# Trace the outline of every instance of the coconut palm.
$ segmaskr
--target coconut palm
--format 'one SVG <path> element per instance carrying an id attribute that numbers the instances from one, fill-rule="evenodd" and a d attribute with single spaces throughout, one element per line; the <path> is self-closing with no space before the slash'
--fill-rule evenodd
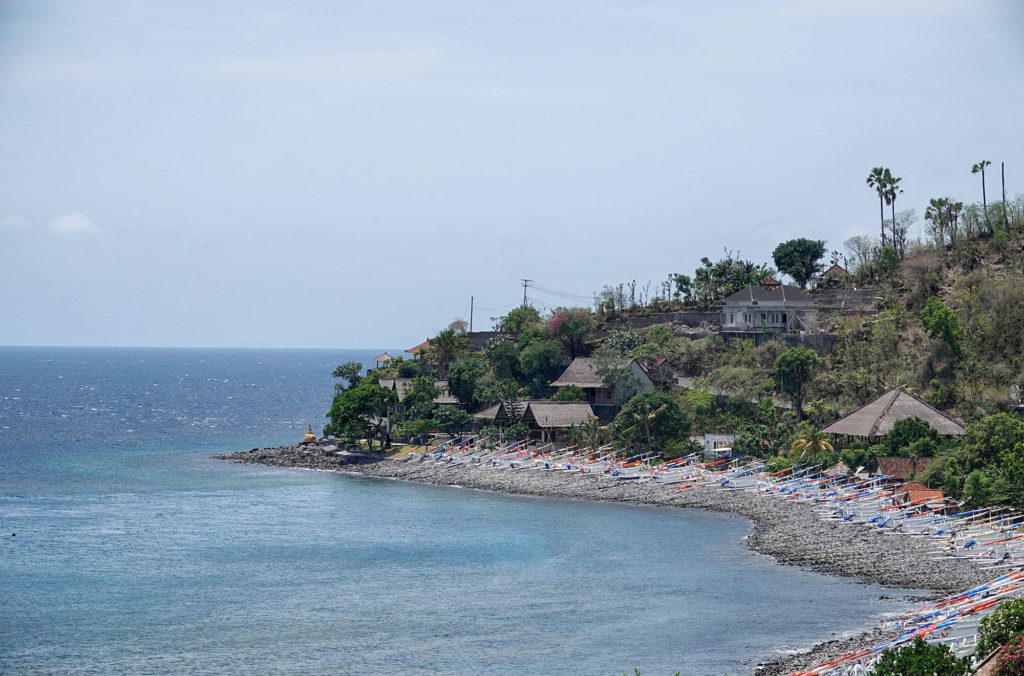
<path id="1" fill-rule="evenodd" d="M 887 168 L 879 167 L 874 167 L 866 180 L 867 186 L 876 190 L 879 197 L 880 203 L 881 239 L 881 245 L 885 247 L 884 212 L 884 207 L 888 190 L 888 177 L 892 176 Z"/>
<path id="2" fill-rule="evenodd" d="M 985 216 L 986 226 L 991 232 L 991 227 L 989 223 L 987 208 L 987 201 L 985 179 L 985 167 L 992 163 L 986 160 L 982 160 L 982 161 L 972 166 L 971 172 L 974 174 L 981 173 L 982 180 L 983 202 L 983 208 Z"/>
<path id="3" fill-rule="evenodd" d="M 447 377 L 449 365 L 469 352 L 469 343 L 466 334 L 449 329 L 444 329 L 437 336 L 429 341 L 429 356 L 437 365 L 439 378 L 443 379 Z"/>
<path id="4" fill-rule="evenodd" d="M 795 440 L 791 446 L 790 453 L 791 457 L 799 454 L 799 459 L 803 459 L 805 455 L 809 454 L 813 455 L 823 451 L 834 451 L 833 446 L 827 440 L 826 435 L 816 428 L 808 426 L 802 433 L 799 438 Z"/>

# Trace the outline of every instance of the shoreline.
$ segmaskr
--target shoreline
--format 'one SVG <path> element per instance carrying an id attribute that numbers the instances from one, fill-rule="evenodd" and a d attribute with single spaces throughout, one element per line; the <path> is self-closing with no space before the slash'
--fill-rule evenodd
<path id="1" fill-rule="evenodd" d="M 580 499 L 724 511 L 749 518 L 754 526 L 746 541 L 750 550 L 773 557 L 780 564 L 800 566 L 823 574 L 847 577 L 895 588 L 932 590 L 936 594 L 954 594 L 984 582 L 989 578 L 968 561 L 932 560 L 917 538 L 884 535 L 863 525 L 819 520 L 809 504 L 773 498 L 751 491 L 731 491 L 709 486 L 680 491 L 671 486 L 602 479 L 595 475 L 529 470 L 519 471 L 476 466 L 393 461 L 366 454 L 336 455 L 318 445 L 258 449 L 214 456 L 219 459 L 273 466 L 346 472 L 369 476 L 522 495 L 553 496 Z M 776 658 L 759 666 L 755 672 L 764 675 L 785 674 L 822 663 L 848 651 L 877 644 L 887 637 L 880 629 L 857 636 L 818 643 L 807 652 Z"/>

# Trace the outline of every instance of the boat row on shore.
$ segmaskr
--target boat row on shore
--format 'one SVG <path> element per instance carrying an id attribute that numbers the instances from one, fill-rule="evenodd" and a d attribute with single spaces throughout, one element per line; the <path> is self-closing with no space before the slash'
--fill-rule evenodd
<path id="1" fill-rule="evenodd" d="M 601 481 L 669 486 L 681 491 L 698 487 L 750 492 L 774 499 L 808 503 L 819 519 L 869 529 L 887 537 L 916 538 L 931 560 L 966 560 L 994 576 L 990 581 L 917 608 L 883 626 L 890 638 L 863 649 L 848 652 L 796 674 L 808 675 L 869 673 L 884 649 L 898 647 L 919 637 L 931 643 L 944 643 L 960 656 L 974 654 L 980 620 L 995 609 L 1001 601 L 1024 594 L 1024 516 L 1005 507 L 965 509 L 964 504 L 939 496 L 912 500 L 909 493 L 900 491 L 901 482 L 887 477 L 864 478 L 830 473 L 816 466 L 797 466 L 770 473 L 762 460 L 721 459 L 704 462 L 695 454 L 656 463 L 649 454 L 626 456 L 614 447 L 586 448 L 537 445 L 526 442 L 489 446 L 485 440 L 452 441 L 415 451 L 393 462 L 478 466 L 515 472 L 555 472 L 596 476 Z"/>

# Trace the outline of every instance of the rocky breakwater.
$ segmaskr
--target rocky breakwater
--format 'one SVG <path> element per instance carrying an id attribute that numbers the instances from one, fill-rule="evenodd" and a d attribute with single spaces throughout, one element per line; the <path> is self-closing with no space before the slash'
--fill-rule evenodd
<path id="1" fill-rule="evenodd" d="M 350 471 L 362 465 L 383 462 L 386 456 L 380 451 L 371 452 L 332 442 L 319 442 L 260 449 L 256 448 L 249 450 L 214 456 L 219 459 L 245 463 L 285 467 L 325 470 L 341 470 Z"/>
<path id="2" fill-rule="evenodd" d="M 345 471 L 371 476 L 525 495 L 561 496 L 566 498 L 610 501 L 726 511 L 749 517 L 755 525 L 747 543 L 755 551 L 769 555 L 784 564 L 801 565 L 823 573 L 853 577 L 894 587 L 934 590 L 937 595 L 956 593 L 986 582 L 989 577 L 973 564 L 962 560 L 931 560 L 929 549 L 917 538 L 889 535 L 863 525 L 821 519 L 811 505 L 751 491 L 732 490 L 715 486 L 678 490 L 675 486 L 621 480 L 589 474 L 535 470 L 516 470 L 473 465 L 424 462 L 394 461 L 321 443 L 241 452 L 217 457 L 230 460 L 281 466 Z M 825 662 L 846 652 L 872 646 L 888 638 L 878 630 L 856 637 L 822 643 L 803 654 L 759 666 L 758 674 L 784 674 Z"/>

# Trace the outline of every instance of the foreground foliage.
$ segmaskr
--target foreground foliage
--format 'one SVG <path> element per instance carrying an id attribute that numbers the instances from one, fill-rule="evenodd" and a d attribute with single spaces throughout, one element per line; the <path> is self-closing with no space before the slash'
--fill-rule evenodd
<path id="1" fill-rule="evenodd" d="M 976 652 L 978 656 L 984 656 L 1001 645 L 1005 644 L 1012 638 L 1024 632 L 1024 598 L 1019 597 L 1002 602 L 994 612 L 982 619 L 979 625 L 979 637 Z"/>
<path id="2" fill-rule="evenodd" d="M 917 638 L 911 644 L 898 649 L 886 649 L 872 672 L 877 676 L 966 676 L 972 673 L 971 658 L 957 658 L 948 647 L 941 645 L 930 645 L 921 638 Z"/>

